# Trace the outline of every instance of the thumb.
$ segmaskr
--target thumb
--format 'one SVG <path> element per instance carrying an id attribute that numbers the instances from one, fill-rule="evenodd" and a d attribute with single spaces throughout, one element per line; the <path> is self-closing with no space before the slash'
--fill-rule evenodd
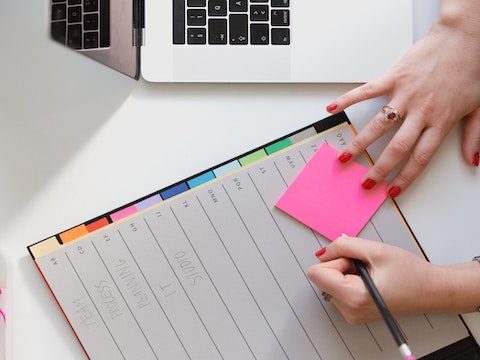
<path id="1" fill-rule="evenodd" d="M 473 166 L 479 166 L 480 158 L 479 160 L 480 144 L 480 108 L 475 111 L 471 113 L 464 118 L 463 129 L 462 152 L 465 162 Z"/>

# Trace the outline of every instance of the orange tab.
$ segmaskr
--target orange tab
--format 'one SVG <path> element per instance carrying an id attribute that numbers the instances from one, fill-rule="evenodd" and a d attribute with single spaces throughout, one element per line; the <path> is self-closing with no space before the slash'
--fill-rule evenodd
<path id="1" fill-rule="evenodd" d="M 79 238 L 89 233 L 85 225 L 83 224 L 78 226 L 64 232 L 59 235 L 61 240 L 63 244 L 70 242 Z"/>

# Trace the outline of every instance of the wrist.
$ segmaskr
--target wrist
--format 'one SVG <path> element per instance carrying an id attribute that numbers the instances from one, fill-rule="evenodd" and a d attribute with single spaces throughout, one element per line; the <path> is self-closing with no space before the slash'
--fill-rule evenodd
<path id="1" fill-rule="evenodd" d="M 439 267 L 439 282 L 431 295 L 436 298 L 434 311 L 457 313 L 468 313 L 478 311 L 480 304 L 480 291 L 477 286 L 472 285 L 480 283 L 480 263 L 475 261 L 447 266 Z"/>

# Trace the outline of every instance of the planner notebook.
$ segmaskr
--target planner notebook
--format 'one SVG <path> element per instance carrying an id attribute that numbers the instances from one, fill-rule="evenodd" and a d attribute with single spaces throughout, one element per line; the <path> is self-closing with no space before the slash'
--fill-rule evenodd
<path id="1" fill-rule="evenodd" d="M 38 269 L 90 359 L 209 359 L 270 359 L 332 359 L 381 360 L 398 358 L 398 350 L 383 322 L 377 321 L 355 326 L 349 325 L 331 303 L 325 302 L 319 291 L 307 278 L 307 269 L 318 261 L 313 254 L 328 240 L 275 207 L 276 202 L 319 147 L 326 143 L 340 150 L 354 135 L 346 114 L 342 113 L 330 117 L 106 214 L 27 247 Z M 424 314 L 397 319 L 415 354 L 423 356 L 446 347 L 471 342 L 468 331 L 458 316 L 446 314 Z M 402 247 L 421 256 L 422 252 L 393 201 L 388 198 L 363 229 L 360 236 Z"/>

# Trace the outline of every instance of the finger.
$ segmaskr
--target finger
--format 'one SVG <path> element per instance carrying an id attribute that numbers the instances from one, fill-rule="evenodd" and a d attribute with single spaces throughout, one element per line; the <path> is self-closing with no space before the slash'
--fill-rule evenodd
<path id="1" fill-rule="evenodd" d="M 395 197 L 406 190 L 414 181 L 425 168 L 431 160 L 437 151 L 446 135 L 448 134 L 449 129 L 445 130 L 435 127 L 429 127 L 422 133 L 415 146 L 412 152 L 397 174 L 391 182 L 387 191 L 391 197 Z"/>
<path id="2" fill-rule="evenodd" d="M 363 186 L 367 189 L 374 186 L 371 184 L 375 184 L 384 180 L 392 170 L 394 170 L 410 152 L 414 147 L 419 137 L 421 136 L 424 126 L 423 124 L 411 119 L 404 122 L 390 141 L 378 159 L 373 166 L 367 173 L 362 180 Z M 371 187 L 366 186 L 366 185 L 369 180 Z"/>
<path id="3" fill-rule="evenodd" d="M 319 258 L 324 264 L 335 259 L 345 258 L 350 259 L 358 259 L 369 263 L 369 257 L 373 254 L 381 253 L 381 251 L 383 244 L 378 242 L 354 237 L 341 236 L 327 246 L 325 252 Z M 353 268 L 354 268 L 353 263 L 349 262 Z"/>
<path id="4" fill-rule="evenodd" d="M 335 270 L 345 274 L 348 273 L 355 273 L 356 269 L 354 263 L 348 258 L 343 257 L 341 258 L 337 258 L 329 261 L 323 262 L 322 261 L 319 265 L 323 268 L 327 268 Z"/>
<path id="5" fill-rule="evenodd" d="M 323 264 L 312 265 L 308 270 L 307 275 L 310 280 L 321 290 L 331 294 L 336 293 L 335 286 L 339 281 L 343 281 L 343 272 L 337 269 L 330 267 L 323 266 Z M 332 261 L 335 262 L 335 260 Z"/>
<path id="6" fill-rule="evenodd" d="M 384 107 L 354 138 L 338 155 L 338 157 L 341 162 L 345 162 L 356 157 L 364 151 L 369 146 L 377 140 L 393 127 L 395 123 L 394 121 L 390 121 L 387 117 L 388 113 L 384 111 L 385 108 L 396 109 L 395 107 L 389 105 Z M 400 114 L 401 112 L 395 109 Z"/>
<path id="7" fill-rule="evenodd" d="M 393 76 L 387 74 L 353 89 L 335 99 L 326 109 L 331 113 L 337 113 L 356 103 L 384 95 L 388 93 L 392 90 L 394 83 Z"/>
<path id="8" fill-rule="evenodd" d="M 479 157 L 480 147 L 480 109 L 478 109 L 464 118 L 463 130 L 462 153 L 464 158 L 467 164 L 478 167 L 480 161 Z"/>
<path id="9" fill-rule="evenodd" d="M 368 313 L 369 318 L 375 318 L 375 308 L 372 304 L 371 298 L 360 276 L 343 273 L 331 268 L 323 267 L 319 264 L 311 267 L 308 273 L 310 280 L 322 291 L 328 295 L 328 299 L 324 296 L 325 300 L 333 303 L 347 320 L 348 322 L 357 323 L 364 321 L 363 314 Z M 336 262 L 336 259 L 331 262 Z M 371 310 L 373 308 L 373 315 Z"/>
<path id="10" fill-rule="evenodd" d="M 352 263 L 349 259 L 335 259 L 329 262 L 327 267 L 325 263 L 318 264 L 309 268 L 307 275 L 310 280 L 321 290 L 328 293 L 333 297 L 338 298 L 342 298 L 343 295 L 347 293 L 346 288 L 352 286 L 352 277 L 347 270 L 352 269 Z M 361 286 L 361 278 L 359 283 Z M 353 283 L 355 285 L 359 285 L 354 283 Z"/>

